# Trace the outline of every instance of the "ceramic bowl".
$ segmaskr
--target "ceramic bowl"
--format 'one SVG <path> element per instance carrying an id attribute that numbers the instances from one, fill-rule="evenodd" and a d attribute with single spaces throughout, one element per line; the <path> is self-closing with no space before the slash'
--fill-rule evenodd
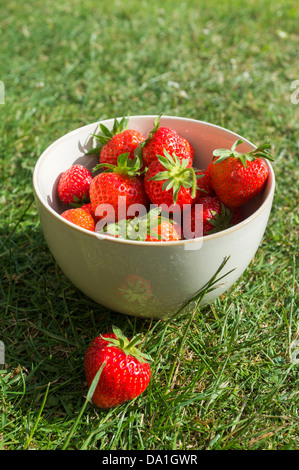
<path id="1" fill-rule="evenodd" d="M 79 290 L 94 301 L 114 311 L 133 316 L 161 319 L 166 319 L 208 282 L 220 266 L 225 257 L 230 257 L 224 269 L 232 272 L 224 278 L 219 286 L 205 297 L 205 302 L 210 302 L 228 290 L 243 273 L 252 260 L 259 246 L 268 222 L 274 194 L 275 178 L 271 164 L 267 162 L 269 169 L 269 177 L 261 193 L 244 206 L 244 220 L 237 225 L 220 232 L 199 238 L 166 243 L 116 239 L 108 236 L 102 236 L 78 227 L 63 219 L 59 214 L 66 209 L 57 196 L 57 185 L 60 174 L 74 164 L 79 163 L 91 169 L 98 163 L 98 157 L 85 155 L 96 143 L 91 135 L 99 132 L 99 122 L 84 126 L 65 135 L 50 145 L 39 158 L 34 169 L 33 184 L 40 222 L 48 247 L 63 272 Z M 217 148 L 230 148 L 236 139 L 241 139 L 245 142 L 237 149 L 241 151 L 249 151 L 256 147 L 238 134 L 210 123 L 186 118 L 163 116 L 160 120 L 160 125 L 175 129 L 179 134 L 188 139 L 195 149 L 194 167 L 205 169 L 210 161 L 213 150 Z M 152 128 L 156 115 L 130 116 L 128 128 L 134 128 L 146 136 Z M 108 128 L 112 128 L 114 119 L 102 121 Z"/>

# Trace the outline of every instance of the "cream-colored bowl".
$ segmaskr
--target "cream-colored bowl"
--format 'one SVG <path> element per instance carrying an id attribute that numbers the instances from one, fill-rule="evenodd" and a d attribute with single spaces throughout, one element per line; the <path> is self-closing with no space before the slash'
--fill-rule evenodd
<path id="1" fill-rule="evenodd" d="M 78 227 L 63 219 L 59 214 L 66 209 L 57 197 L 57 185 L 60 174 L 75 163 L 79 163 L 91 169 L 98 163 L 98 157 L 85 155 L 95 144 L 92 134 L 99 133 L 99 123 L 94 123 L 75 130 L 65 135 L 50 145 L 39 158 L 34 169 L 33 184 L 41 226 L 49 248 L 61 269 L 74 285 L 94 301 L 115 311 L 134 316 L 166 319 L 205 285 L 215 273 L 226 256 L 230 258 L 223 273 L 233 270 L 222 282 L 218 288 L 206 296 L 205 302 L 210 302 L 230 288 L 242 274 L 252 260 L 261 242 L 270 214 L 275 188 L 275 179 L 272 167 L 269 163 L 269 176 L 263 191 L 244 207 L 245 220 L 235 226 L 218 233 L 201 238 L 165 243 L 115 239 L 108 236 L 101 236 Z M 241 151 L 251 151 L 255 146 L 242 137 L 228 130 L 206 122 L 185 118 L 163 116 L 160 120 L 161 126 L 171 127 L 190 141 L 195 150 L 194 165 L 198 168 L 206 168 L 211 159 L 213 150 L 217 148 L 230 148 L 236 139 L 240 138 L 245 142 L 237 149 Z M 146 136 L 153 126 L 155 116 L 130 116 L 128 128 L 134 128 Z M 107 127 L 112 128 L 114 119 L 102 121 Z"/>

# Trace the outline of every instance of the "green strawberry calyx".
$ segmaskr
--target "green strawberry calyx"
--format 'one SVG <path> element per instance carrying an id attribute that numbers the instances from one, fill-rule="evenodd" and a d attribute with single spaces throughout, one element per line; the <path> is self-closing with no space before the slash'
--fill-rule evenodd
<path id="1" fill-rule="evenodd" d="M 230 227 L 231 225 L 232 214 L 231 210 L 227 208 L 224 204 L 221 204 L 221 212 L 219 213 L 214 210 L 210 210 L 212 217 L 206 220 L 214 227 L 210 231 L 209 229 L 209 234 L 217 233 Z"/>
<path id="2" fill-rule="evenodd" d="M 86 204 L 91 201 L 90 200 L 89 196 L 88 196 L 84 193 L 82 198 L 81 199 L 74 195 L 73 196 L 73 202 L 70 203 L 70 207 L 71 206 L 75 208 L 81 207 L 84 204 Z"/>
<path id="3" fill-rule="evenodd" d="M 254 161 L 256 158 L 261 157 L 273 161 L 273 159 L 270 153 L 269 149 L 272 145 L 269 143 L 265 143 L 256 148 L 250 152 L 240 153 L 236 151 L 236 147 L 245 142 L 239 138 L 232 145 L 231 149 L 220 148 L 213 151 L 213 157 L 219 157 L 212 162 L 215 164 L 220 163 L 230 157 L 238 158 L 246 168 L 248 162 Z"/>
<path id="4" fill-rule="evenodd" d="M 158 181 L 164 181 L 162 188 L 163 191 L 173 190 L 173 202 L 176 204 L 179 192 L 182 187 L 187 188 L 191 188 L 191 197 L 195 199 L 197 187 L 197 179 L 205 176 L 197 174 L 193 167 L 188 166 L 190 163 L 188 159 L 184 159 L 180 160 L 174 152 L 172 156 L 163 148 L 164 156 L 156 155 L 159 161 L 166 170 L 162 171 L 151 177 L 149 180 Z"/>
<path id="5" fill-rule="evenodd" d="M 169 219 L 161 216 L 162 207 L 155 207 L 144 215 L 136 217 L 132 219 L 123 219 L 115 223 L 111 223 L 106 225 L 102 230 L 103 233 L 120 238 L 132 240 L 143 241 L 149 236 L 154 236 L 157 240 L 161 240 L 161 235 L 155 232 L 155 228 L 159 226 L 163 220 L 167 221 L 169 223 L 173 222 Z"/>
<path id="6" fill-rule="evenodd" d="M 110 346 L 116 347 L 123 351 L 127 355 L 129 355 L 135 358 L 140 362 L 145 363 L 152 360 L 150 356 L 140 351 L 136 346 L 142 342 L 142 335 L 140 334 L 136 335 L 135 337 L 130 340 L 126 337 L 118 327 L 114 326 L 113 325 L 112 330 L 116 338 L 109 338 L 101 336 L 101 338 L 108 342 Z"/>
<path id="7" fill-rule="evenodd" d="M 158 129 L 160 125 L 160 122 L 161 114 L 155 118 L 153 127 L 150 131 L 146 139 L 138 144 L 138 145 L 135 150 L 134 155 L 139 157 L 141 161 L 142 157 L 142 152 L 144 147 L 152 138 L 155 133 Z"/>
<path id="8" fill-rule="evenodd" d="M 104 170 L 104 172 L 112 172 L 129 176 L 138 176 L 144 173 L 145 170 L 142 170 L 142 162 L 139 156 L 135 155 L 133 159 L 129 158 L 129 151 L 118 156 L 117 161 L 117 165 L 105 163 L 98 164 L 91 170 L 94 172 L 102 167 Z"/>
<path id="9" fill-rule="evenodd" d="M 92 155 L 100 152 L 103 146 L 108 143 L 111 139 L 113 137 L 116 135 L 121 133 L 127 129 L 129 119 L 125 117 L 123 117 L 119 120 L 118 121 L 115 117 L 114 121 L 113 126 L 111 130 L 107 128 L 104 124 L 100 123 L 99 125 L 101 130 L 101 134 L 91 134 L 91 136 L 95 138 L 100 144 L 99 146 L 93 148 L 86 153 L 86 155 Z"/>

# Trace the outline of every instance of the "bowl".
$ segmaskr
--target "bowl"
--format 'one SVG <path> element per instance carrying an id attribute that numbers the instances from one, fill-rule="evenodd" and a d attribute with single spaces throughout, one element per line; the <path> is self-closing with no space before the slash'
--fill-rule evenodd
<path id="1" fill-rule="evenodd" d="M 239 224 L 217 233 L 198 238 L 169 242 L 150 242 L 118 239 L 88 231 L 72 224 L 59 215 L 67 208 L 60 201 L 57 194 L 57 186 L 60 174 L 74 164 L 82 164 L 91 170 L 98 162 L 98 156 L 85 153 L 96 145 L 92 134 L 99 133 L 99 121 L 74 130 L 63 136 L 49 146 L 39 158 L 34 168 L 33 185 L 40 222 L 44 236 L 50 251 L 64 274 L 82 293 L 108 309 L 128 315 L 156 319 L 166 319 L 170 317 L 208 282 L 218 269 L 224 259 L 228 258 L 223 274 L 230 272 L 214 290 L 205 296 L 204 303 L 209 303 L 229 289 L 240 277 L 251 262 L 262 240 L 270 214 L 275 188 L 275 177 L 271 164 L 267 161 L 269 176 L 263 189 L 258 195 L 243 207 L 244 220 Z M 237 138 L 244 140 L 239 148 L 241 152 L 250 151 L 256 147 L 243 137 L 231 131 L 210 123 L 193 119 L 171 116 L 161 116 L 160 125 L 175 129 L 179 134 L 188 139 L 195 149 L 194 164 L 197 168 L 205 169 L 211 159 L 213 150 L 217 148 L 230 148 Z M 156 116 L 152 115 L 129 116 L 128 128 L 134 128 L 146 136 L 152 128 Z M 115 118 L 101 121 L 107 127 L 111 129 Z"/>

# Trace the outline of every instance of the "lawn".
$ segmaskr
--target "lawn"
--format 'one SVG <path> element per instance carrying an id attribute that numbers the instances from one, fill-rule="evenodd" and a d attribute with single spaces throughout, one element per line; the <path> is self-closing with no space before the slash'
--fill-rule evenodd
<path id="1" fill-rule="evenodd" d="M 0 340 L 5 345 L 5 362 L 0 367 L 0 449 L 200 450 L 257 449 L 270 450 L 299 449 L 298 423 L 299 383 L 298 362 L 294 348 L 299 340 L 296 265 L 298 230 L 298 204 L 299 38 L 298 34 L 299 12 L 297 2 L 289 0 L 263 1 L 168 0 L 99 2 L 94 0 L 29 0 L 21 5 L 15 0 L 2 0 L 0 26 L 0 78 L 4 103 L 0 104 L 1 216 Z M 116 116 L 160 113 L 199 119 L 228 128 L 257 144 L 271 141 L 277 185 L 271 216 L 261 245 L 248 269 L 230 291 L 209 305 L 195 311 L 191 323 L 186 313 L 173 322 L 153 321 L 112 312 L 85 297 L 62 273 L 49 252 L 40 227 L 32 189 L 32 172 L 38 157 L 49 144 L 67 132 L 89 123 Z M 94 337 L 110 328 L 115 324 L 128 335 L 143 333 L 146 352 L 152 356 L 152 379 L 146 391 L 137 399 L 104 412 L 86 400 L 87 392 L 83 363 L 85 350 Z"/>

